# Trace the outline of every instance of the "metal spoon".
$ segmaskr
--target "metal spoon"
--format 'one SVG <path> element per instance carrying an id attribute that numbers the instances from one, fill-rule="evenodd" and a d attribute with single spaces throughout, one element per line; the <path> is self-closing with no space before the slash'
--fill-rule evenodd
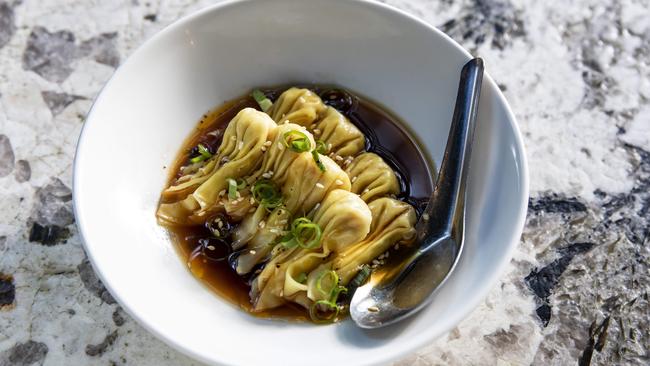
<path id="1" fill-rule="evenodd" d="M 412 315 L 431 302 L 437 290 L 447 279 L 456 265 L 462 251 L 464 239 L 465 205 L 465 193 L 470 157 L 483 74 L 483 60 L 475 57 L 463 66 L 461 73 L 455 108 L 444 156 L 434 190 L 427 207 L 416 225 L 417 238 L 412 250 L 399 251 L 400 255 L 392 256 L 390 262 L 372 275 L 367 284 L 358 288 L 354 294 L 350 306 L 351 317 L 358 326 L 364 328 L 379 328 L 396 322 Z"/>

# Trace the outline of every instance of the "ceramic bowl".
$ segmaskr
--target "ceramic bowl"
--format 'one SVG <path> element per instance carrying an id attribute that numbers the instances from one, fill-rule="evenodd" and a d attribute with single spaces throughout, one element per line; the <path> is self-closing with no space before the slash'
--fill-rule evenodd
<path id="1" fill-rule="evenodd" d="M 160 339 L 192 357 L 210 364 L 255 365 L 359 365 L 382 364 L 408 354 L 450 330 L 475 308 L 498 279 L 520 237 L 527 207 L 528 189 L 526 161 L 515 119 L 494 81 L 487 76 L 484 80 L 468 191 L 466 248 L 457 268 L 432 303 L 416 316 L 393 327 L 374 331 L 360 330 L 350 320 L 327 326 L 255 318 L 216 296 L 191 275 L 164 231 L 156 224 L 155 209 L 168 175 L 167 169 L 185 138 L 206 111 L 257 86 L 297 83 L 336 84 L 362 94 L 396 114 L 420 140 L 423 148 L 436 164 L 440 163 L 453 110 L 460 69 L 471 55 L 441 32 L 414 17 L 375 2 L 332 0 L 223 1 L 179 20 L 148 40 L 117 70 L 95 101 L 79 139 L 74 168 L 74 199 L 76 218 L 89 258 L 103 283 L 129 314 Z M 487 64 L 487 70 L 500 66 Z"/>

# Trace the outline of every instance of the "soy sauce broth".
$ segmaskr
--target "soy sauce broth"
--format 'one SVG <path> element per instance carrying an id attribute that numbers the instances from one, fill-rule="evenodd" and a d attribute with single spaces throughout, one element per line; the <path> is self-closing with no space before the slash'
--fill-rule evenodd
<path id="1" fill-rule="evenodd" d="M 433 183 L 432 165 L 424 155 L 412 136 L 398 120 L 385 110 L 363 98 L 341 89 L 322 86 L 302 85 L 321 96 L 325 103 L 336 108 L 363 132 L 366 137 L 366 150 L 381 156 L 393 169 L 398 177 L 401 192 L 397 198 L 411 204 L 419 215 L 424 208 L 432 191 Z M 308 311 L 295 304 L 289 304 L 282 307 L 262 312 L 252 312 L 249 294 L 250 289 L 249 278 L 239 276 L 230 266 L 227 260 L 206 256 L 205 239 L 214 237 L 206 226 L 167 226 L 170 236 L 183 260 L 187 263 L 189 270 L 209 288 L 227 301 L 256 316 L 261 317 L 281 318 L 302 321 L 309 320 Z M 185 165 L 190 157 L 196 154 L 194 150 L 198 144 L 202 144 L 213 153 L 217 151 L 228 123 L 241 109 L 249 107 L 261 109 L 252 97 L 247 95 L 228 102 L 208 113 L 202 116 L 194 130 L 185 141 L 170 169 L 168 186 L 181 175 L 180 168 Z M 280 94 L 289 87 L 283 87 L 260 89 L 274 102 Z M 214 251 L 224 249 L 219 247 Z"/>

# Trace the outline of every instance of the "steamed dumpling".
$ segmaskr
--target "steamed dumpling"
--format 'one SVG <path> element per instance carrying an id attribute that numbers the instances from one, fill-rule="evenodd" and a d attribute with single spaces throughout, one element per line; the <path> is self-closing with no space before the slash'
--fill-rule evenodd
<path id="1" fill-rule="evenodd" d="M 327 148 L 328 152 L 342 157 L 353 156 L 362 151 L 365 146 L 365 137 L 361 131 L 355 126 L 341 113 L 333 107 L 327 107 L 324 117 L 313 126 L 312 131 L 318 139 L 324 142 Z"/>
<path id="2" fill-rule="evenodd" d="M 268 112 L 274 121 L 282 125 L 285 121 L 303 126 L 309 126 L 314 122 L 319 119 L 321 114 L 325 111 L 326 107 L 318 95 L 307 89 L 301 89 L 293 87 L 282 93 L 278 99 L 274 102 L 272 107 Z"/>
<path id="3" fill-rule="evenodd" d="M 224 133 L 223 141 L 216 154 L 208 162 L 194 177 L 179 185 L 168 188 L 165 192 L 191 192 L 181 200 L 169 203 L 161 203 L 157 212 L 157 217 L 162 221 L 174 224 L 198 224 L 207 216 L 206 212 L 214 207 L 219 197 L 219 193 L 227 188 L 227 178 L 235 179 L 248 175 L 258 166 L 262 153 L 262 148 L 268 139 L 273 139 L 276 125 L 267 114 L 251 108 L 244 108 L 230 122 Z"/>
<path id="4" fill-rule="evenodd" d="M 322 231 L 322 247 L 328 251 L 340 252 L 349 246 L 362 240 L 369 232 L 372 219 L 372 215 L 368 205 L 355 194 L 345 190 L 340 189 L 336 189 L 329 192 L 317 210 L 312 221 L 319 225 Z"/>
<path id="5" fill-rule="evenodd" d="M 279 252 L 264 269 L 255 284 L 258 288 L 253 292 L 260 295 L 254 301 L 256 310 L 263 310 L 283 303 L 282 298 L 299 303 L 308 308 L 310 300 L 306 295 L 308 288 L 306 284 L 307 275 L 333 253 L 340 251 L 362 240 L 369 233 L 372 217 L 371 212 L 367 205 L 356 195 L 345 190 L 336 189 L 329 192 L 315 213 L 313 220 L 322 230 L 322 239 L 320 248 L 311 249 L 295 248 L 289 251 Z"/>
<path id="6" fill-rule="evenodd" d="M 289 223 L 290 215 L 289 211 L 282 207 L 277 207 L 267 216 L 266 220 L 258 222 L 264 222 L 264 225 L 257 224 L 256 232 L 248 242 L 245 250 L 237 259 L 236 270 L 238 274 L 244 274 L 248 273 L 258 264 L 265 260 L 269 255 L 276 240 L 286 233 L 286 229 Z"/>
<path id="7" fill-rule="evenodd" d="M 320 159 L 325 167 L 324 173 L 315 162 L 311 153 L 305 152 L 295 159 L 288 170 L 287 176 L 282 188 L 283 197 L 285 198 L 285 204 L 288 210 L 297 215 L 305 215 L 317 204 L 323 200 L 327 193 L 334 189 L 341 189 L 349 191 L 351 186 L 350 180 L 347 174 L 331 159 L 320 154 Z"/>
<path id="8" fill-rule="evenodd" d="M 274 133 L 275 137 L 266 149 L 261 167 L 258 175 L 272 171 L 272 180 L 281 185 L 286 178 L 290 166 L 293 162 L 300 154 L 288 148 L 284 145 L 284 134 L 291 131 L 298 131 L 306 135 L 310 142 L 312 148 L 316 147 L 313 135 L 303 127 L 292 123 L 278 125 L 275 129 Z"/>
<path id="9" fill-rule="evenodd" d="M 227 188 L 227 179 L 247 176 L 256 168 L 263 153 L 262 148 L 267 140 L 273 139 L 276 131 L 276 124 L 264 113 L 251 108 L 245 108 L 237 114 L 229 124 L 224 134 L 223 141 L 218 151 L 218 156 L 227 157 L 227 161 L 208 179 L 197 188 L 193 195 L 203 210 L 216 202 L 220 191 Z"/>
<path id="10" fill-rule="evenodd" d="M 390 195 L 397 195 L 399 192 L 399 184 L 395 173 L 381 157 L 373 153 L 366 152 L 355 157 L 345 171 L 351 179 L 352 184 L 351 191 L 360 195 L 365 202 L 370 202 L 377 198 L 384 197 Z"/>
<path id="11" fill-rule="evenodd" d="M 335 258 L 331 267 L 338 273 L 341 283 L 345 285 L 354 277 L 362 265 L 368 263 L 391 248 L 395 243 L 415 239 L 415 226 L 416 217 L 414 208 L 406 203 L 390 198 L 379 198 L 368 205 L 372 215 L 372 221 L 369 235 L 362 241 L 348 248 Z"/>

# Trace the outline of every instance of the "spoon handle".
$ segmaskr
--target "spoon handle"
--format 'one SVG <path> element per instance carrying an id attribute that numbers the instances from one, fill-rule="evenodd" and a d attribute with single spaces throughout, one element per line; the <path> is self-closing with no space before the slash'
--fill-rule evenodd
<path id="1" fill-rule="evenodd" d="M 457 230 L 463 230 L 466 181 L 469 169 L 469 163 L 475 127 L 484 66 L 482 58 L 474 58 L 464 65 L 461 74 L 454 112 L 447 143 L 434 191 L 425 212 L 429 216 L 418 222 L 418 226 L 425 224 L 427 228 L 418 228 L 418 232 L 425 233 L 425 237 L 450 235 L 459 239 Z"/>

